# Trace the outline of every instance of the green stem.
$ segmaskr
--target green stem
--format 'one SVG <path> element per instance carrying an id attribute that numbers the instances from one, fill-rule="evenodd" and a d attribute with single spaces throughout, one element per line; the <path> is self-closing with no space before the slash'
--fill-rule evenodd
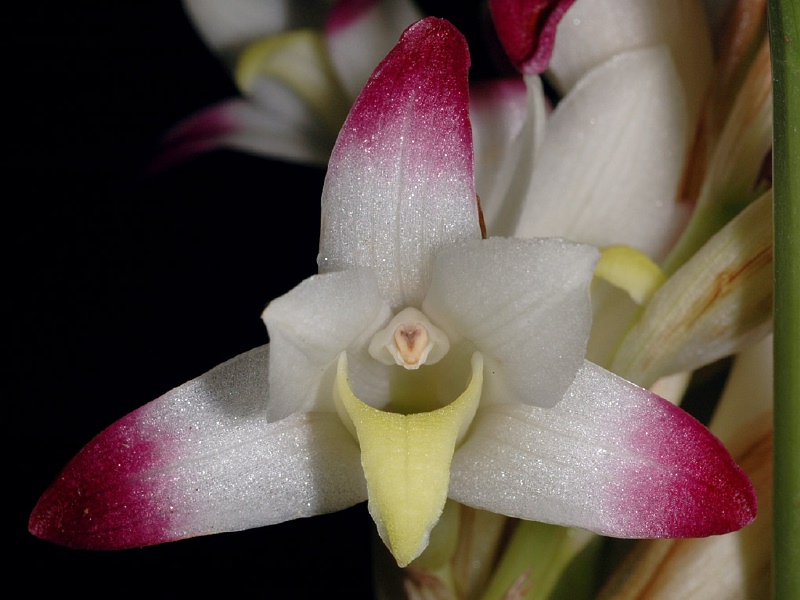
<path id="1" fill-rule="evenodd" d="M 800 598 L 800 477 L 800 337 L 800 4 L 795 0 L 769 0 L 768 5 L 774 93 L 774 203 L 775 281 L 774 344 L 775 375 L 774 490 L 774 536 L 773 593 L 775 598 Z"/>

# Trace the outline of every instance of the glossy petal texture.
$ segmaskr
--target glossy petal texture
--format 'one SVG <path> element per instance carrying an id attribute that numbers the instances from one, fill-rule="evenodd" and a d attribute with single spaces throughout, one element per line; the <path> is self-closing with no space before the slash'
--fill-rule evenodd
<path id="1" fill-rule="evenodd" d="M 371 269 L 354 269 L 346 271 L 319 275 L 306 280 L 288 293 L 270 303 L 264 312 L 263 319 L 269 332 L 271 349 L 269 383 L 272 399 L 266 413 L 270 420 L 278 420 L 298 411 L 321 410 L 331 412 L 335 410 L 331 395 L 333 383 L 331 371 L 325 380 L 326 373 L 343 351 L 350 348 L 355 361 L 364 357 L 372 335 L 392 317 L 389 309 L 378 293 L 377 282 Z"/>
<path id="2" fill-rule="evenodd" d="M 341 131 L 330 161 L 322 196 L 322 229 L 318 262 L 321 273 L 363 266 L 373 267 L 378 275 L 381 294 L 393 309 L 419 305 L 429 284 L 433 256 L 450 244 L 481 237 L 474 185 L 472 141 L 468 109 L 468 83 L 469 52 L 464 38 L 449 22 L 431 17 L 409 27 L 391 53 L 381 63 L 355 103 Z"/>
<path id="3" fill-rule="evenodd" d="M 692 417 L 665 400 L 622 379 L 587 361 L 562 401 L 550 410 L 511 404 L 483 406 L 476 416 L 471 434 L 454 458 L 451 473 L 450 497 L 471 506 L 521 518 L 584 528 L 598 533 L 619 537 L 698 537 L 734 531 L 751 522 L 757 510 L 753 486 L 719 441 Z"/>
<path id="4" fill-rule="evenodd" d="M 409 25 L 422 18 L 422 14 L 410 0 L 338 0 L 331 9 L 325 24 L 325 34 L 330 58 L 350 98 L 356 98 L 379 62 L 389 53 L 402 33 Z"/>
<path id="5" fill-rule="evenodd" d="M 658 47 L 621 54 L 588 73 L 552 113 L 527 194 L 527 199 L 515 234 L 520 237 L 559 236 L 594 245 L 627 244 L 655 258 L 662 257 L 686 218 L 676 200 L 685 156 L 687 123 L 683 92 L 667 48 Z"/>
<path id="6" fill-rule="evenodd" d="M 443 328 L 453 341 L 465 337 L 483 354 L 486 366 L 484 401 L 529 404 L 549 407 L 560 401 L 582 364 L 591 323 L 591 309 L 588 289 L 594 265 L 600 255 L 595 248 L 553 238 L 532 240 L 490 238 L 482 241 L 446 249 L 437 259 L 431 286 L 423 305 L 423 311 Z"/>
<path id="7" fill-rule="evenodd" d="M 588 326 L 587 287 L 596 255 L 592 249 L 562 241 L 482 240 L 473 180 L 471 127 L 467 114 L 467 48 L 463 36 L 447 22 L 431 17 L 410 27 L 367 84 L 337 141 L 323 192 L 320 274 L 273 303 L 264 314 L 274 346 L 272 355 L 263 347 L 241 356 L 132 413 L 101 433 L 72 461 L 36 507 L 29 526 L 36 535 L 67 545 L 90 548 L 123 548 L 264 525 L 344 508 L 368 498 L 357 442 L 331 407 L 334 356 L 347 357 L 351 390 L 364 403 L 424 421 L 465 392 L 477 405 L 479 378 L 468 386 L 470 357 L 486 355 L 483 386 L 487 398 L 453 457 L 448 488 L 443 459 L 437 472 L 438 494 L 404 544 L 406 558 L 414 554 L 438 515 L 445 488 L 457 501 L 508 515 L 582 527 L 616 536 L 680 536 L 717 534 L 744 526 L 756 513 L 752 486 L 717 440 L 693 419 L 663 400 L 581 359 Z M 369 358 L 367 348 L 374 332 L 386 327 L 392 313 L 409 307 L 429 311 L 431 325 L 444 329 L 451 350 L 438 363 L 410 371 Z M 431 463 L 415 452 L 423 446 L 448 460 L 439 444 L 407 443 L 399 426 L 396 446 L 420 466 Z M 374 423 L 398 421 L 358 404 Z M 371 431 L 368 451 L 380 446 L 382 431 Z M 447 429 L 468 428 L 466 412 Z M 600 82 L 628 83 L 612 77 Z"/>
<path id="8" fill-rule="evenodd" d="M 554 45 L 557 27 L 561 19 L 575 0 L 490 0 L 489 5 L 496 31 L 504 48 L 512 63 L 523 74 L 540 74 L 546 70 Z"/>
<path id="9" fill-rule="evenodd" d="M 35 535 L 71 547 L 93 549 L 117 549 L 148 545 L 206 534 L 246 529 L 346 508 L 366 499 L 365 481 L 359 463 L 359 448 L 335 414 L 299 413 L 273 425 L 266 421 L 268 351 L 266 345 L 232 359 L 130 414 L 103 431 L 73 459 L 39 501 L 30 519 L 30 529 Z"/>

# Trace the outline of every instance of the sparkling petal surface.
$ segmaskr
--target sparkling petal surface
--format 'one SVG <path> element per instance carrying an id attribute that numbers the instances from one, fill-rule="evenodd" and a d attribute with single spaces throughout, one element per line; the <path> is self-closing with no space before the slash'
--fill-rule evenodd
<path id="1" fill-rule="evenodd" d="M 359 462 L 359 449 L 335 414 L 301 413 L 271 425 L 265 418 L 268 350 L 265 345 L 237 357 L 140 408 L 104 430 L 73 459 L 39 501 L 30 519 L 30 529 L 35 535 L 71 547 L 93 549 L 119 549 L 147 545 L 201 535 L 246 529 L 342 509 L 367 499 L 365 485 Z"/>
<path id="2" fill-rule="evenodd" d="M 589 288 L 595 263 L 599 256 L 595 248 L 553 238 L 529 240 L 490 238 L 482 241 L 445 250 L 438 256 L 430 289 L 423 305 L 423 311 L 450 335 L 452 341 L 465 337 L 483 354 L 486 365 L 484 402 L 506 402 L 551 406 L 560 400 L 583 363 L 591 321 Z"/>
<path id="3" fill-rule="evenodd" d="M 468 112 L 468 50 L 464 37 L 447 21 L 430 17 L 411 26 L 375 72 L 357 100 L 340 133 L 331 158 L 322 196 L 322 227 L 319 261 L 320 272 L 336 271 L 359 266 L 375 267 L 382 295 L 393 308 L 419 305 L 429 282 L 433 256 L 444 247 L 460 241 L 481 238 L 473 178 L 472 138 Z"/>
<path id="4" fill-rule="evenodd" d="M 722 445 L 707 429 L 679 408 L 587 361 L 563 400 L 551 409 L 513 405 L 493 405 L 479 409 L 470 437 L 456 453 L 452 466 L 450 496 L 461 503 L 515 517 L 584 528 L 604 535 L 639 538 L 664 537 L 700 537 L 734 531 L 751 522 L 757 510 L 753 486 Z"/>

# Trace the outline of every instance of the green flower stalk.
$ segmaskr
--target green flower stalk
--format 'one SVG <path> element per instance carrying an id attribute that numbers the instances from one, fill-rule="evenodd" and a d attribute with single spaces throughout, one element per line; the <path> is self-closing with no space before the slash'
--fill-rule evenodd
<path id="1" fill-rule="evenodd" d="M 769 0 L 768 7 L 771 47 L 773 59 L 774 111 L 775 115 L 774 164 L 775 275 L 776 279 L 774 352 L 776 365 L 774 381 L 775 404 L 774 487 L 775 502 L 774 515 L 774 598 L 800 598 L 800 535 L 800 453 L 796 444 L 800 436 L 800 370 L 796 367 L 800 362 L 800 241 L 797 234 L 800 229 L 800 74 L 800 8 L 794 0 Z"/>

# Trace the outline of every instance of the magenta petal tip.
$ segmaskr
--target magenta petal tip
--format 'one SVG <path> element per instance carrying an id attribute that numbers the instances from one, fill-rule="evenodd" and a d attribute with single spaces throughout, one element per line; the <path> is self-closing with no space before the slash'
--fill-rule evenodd
<path id="1" fill-rule="evenodd" d="M 671 465 L 670 469 L 631 468 L 621 475 L 626 492 L 619 500 L 618 513 L 631 522 L 629 537 L 662 538 L 704 537 L 737 531 L 753 521 L 757 513 L 757 501 L 755 489 L 747 475 L 736 463 L 721 442 L 700 423 L 687 413 L 658 396 L 652 395 L 654 408 L 640 418 L 628 441 L 655 464 Z"/>
<path id="2" fill-rule="evenodd" d="M 138 433 L 136 411 L 112 425 L 98 435 L 73 458 L 39 500 L 29 519 L 29 530 L 35 536 L 71 548 L 95 550 L 114 550 L 155 544 L 171 540 L 169 507 L 152 500 L 157 494 L 151 483 L 145 483 L 137 475 L 145 472 L 157 462 L 158 450 L 152 441 L 147 441 Z"/>

